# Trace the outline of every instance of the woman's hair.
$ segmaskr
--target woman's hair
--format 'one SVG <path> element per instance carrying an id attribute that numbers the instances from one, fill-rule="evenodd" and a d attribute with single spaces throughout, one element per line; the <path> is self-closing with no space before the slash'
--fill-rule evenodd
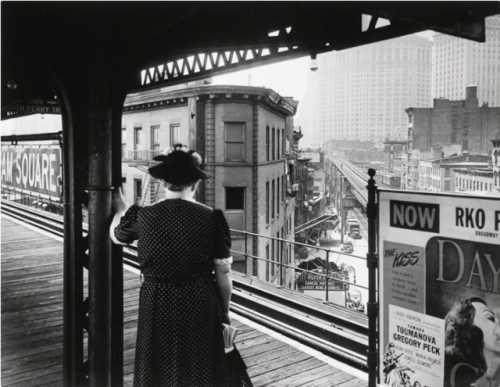
<path id="1" fill-rule="evenodd" d="M 484 336 L 482 330 L 474 324 L 474 320 L 476 311 L 472 303 L 482 303 L 486 305 L 485 301 L 479 298 L 474 297 L 454 304 L 448 313 L 445 318 L 445 354 L 450 359 L 456 359 L 461 362 L 466 362 L 477 369 L 478 378 L 486 372 L 487 366 L 483 351 L 484 349 Z"/>
<path id="2" fill-rule="evenodd" d="M 186 184 L 181 185 L 169 183 L 165 181 L 163 181 L 165 187 L 170 191 L 178 192 L 182 191 L 187 188 L 190 187 L 194 188 L 196 185 L 197 181 L 196 181 Z"/>

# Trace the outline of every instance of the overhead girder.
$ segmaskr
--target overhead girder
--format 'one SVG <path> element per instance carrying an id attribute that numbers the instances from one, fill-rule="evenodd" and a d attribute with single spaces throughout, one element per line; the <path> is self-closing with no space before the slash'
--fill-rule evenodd
<path id="1" fill-rule="evenodd" d="M 401 36 L 428 29 L 477 41 L 484 41 L 484 17 L 500 13 L 500 5 L 495 2 L 403 2 L 127 2 L 121 3 L 105 2 L 2 2 L 2 103 L 21 97 L 52 98 L 52 86 L 46 84 L 44 73 L 52 66 L 58 71 L 71 72 L 86 65 L 89 57 L 103 55 L 96 46 L 103 47 L 108 51 L 110 63 L 118 71 L 130 74 L 129 92 L 194 80 L 223 73 L 334 50 L 339 50 Z M 16 92 L 5 87 L 8 79 L 15 79 L 22 83 Z M 181 67 L 171 73 L 160 71 L 160 66 L 168 67 L 170 63 Z M 387 19 L 391 23 L 376 29 L 379 18 Z M 214 62 L 201 58 L 215 52 L 218 56 Z M 189 64 L 190 59 L 196 64 L 192 68 Z M 247 57 L 251 51 L 254 58 Z M 279 30 L 277 35 L 269 34 Z"/>

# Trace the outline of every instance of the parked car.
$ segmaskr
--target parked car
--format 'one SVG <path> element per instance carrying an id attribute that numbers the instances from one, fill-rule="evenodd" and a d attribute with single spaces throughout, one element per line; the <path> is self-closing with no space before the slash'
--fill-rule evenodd
<path id="1" fill-rule="evenodd" d="M 351 253 L 354 251 L 352 242 L 351 241 L 347 241 L 342 245 L 341 250 L 342 252 Z"/>

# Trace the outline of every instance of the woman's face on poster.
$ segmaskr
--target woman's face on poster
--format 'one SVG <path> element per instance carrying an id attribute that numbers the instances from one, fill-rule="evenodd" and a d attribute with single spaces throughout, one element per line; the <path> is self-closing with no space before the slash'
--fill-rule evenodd
<path id="1" fill-rule="evenodd" d="M 498 316 L 495 316 L 494 312 L 485 305 L 479 302 L 475 302 L 471 304 L 475 307 L 476 313 L 474 319 L 474 324 L 482 330 L 484 337 L 485 350 L 488 350 L 500 354 L 500 321 L 498 320 Z"/>

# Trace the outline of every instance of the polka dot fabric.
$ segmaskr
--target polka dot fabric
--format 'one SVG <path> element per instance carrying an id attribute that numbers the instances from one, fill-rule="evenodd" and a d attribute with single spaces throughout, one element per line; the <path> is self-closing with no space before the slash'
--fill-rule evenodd
<path id="1" fill-rule="evenodd" d="M 120 224 L 115 230 L 115 236 L 120 242 L 129 243 L 138 238 L 138 255 L 145 278 L 158 277 L 170 279 L 163 283 L 145 281 L 141 288 L 136 348 L 134 387 L 183 386 L 187 387 L 220 386 L 229 386 L 230 382 L 224 349 L 221 314 L 213 271 L 215 259 L 230 258 L 230 235 L 227 222 L 222 211 L 212 209 L 201 204 L 181 199 L 168 199 L 149 207 L 132 206 L 122 218 Z"/>

